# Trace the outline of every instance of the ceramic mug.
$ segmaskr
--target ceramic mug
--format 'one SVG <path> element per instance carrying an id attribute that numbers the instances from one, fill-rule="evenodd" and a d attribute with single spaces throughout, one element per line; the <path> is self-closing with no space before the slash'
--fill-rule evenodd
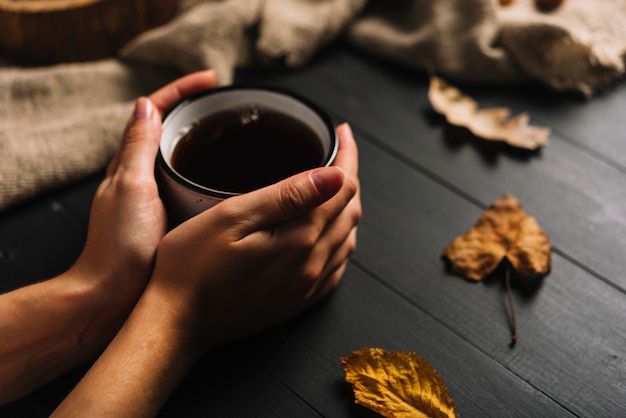
<path id="1" fill-rule="evenodd" d="M 331 165 L 337 153 L 338 141 L 332 120 L 322 109 L 308 100 L 288 90 L 264 86 L 230 86 L 213 89 L 183 101 L 164 117 L 160 146 L 156 163 L 156 176 L 161 197 L 167 210 L 170 226 L 175 226 L 226 199 L 266 185 L 256 181 L 264 181 L 270 184 L 297 172 L 312 168 Z M 305 165 L 290 167 L 293 172 L 286 171 L 285 163 L 293 164 L 300 158 L 312 153 L 312 144 L 316 154 Z M 307 137 L 307 148 L 294 143 L 302 140 Z"/>

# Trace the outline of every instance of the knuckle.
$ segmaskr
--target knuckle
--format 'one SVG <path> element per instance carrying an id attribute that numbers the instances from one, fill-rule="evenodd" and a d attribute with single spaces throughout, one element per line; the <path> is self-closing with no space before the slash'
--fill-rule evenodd
<path id="1" fill-rule="evenodd" d="M 239 211 L 235 201 L 231 199 L 227 199 L 212 207 L 211 206 L 211 210 L 219 220 L 220 218 L 224 224 L 232 224 L 235 218 L 239 217 Z"/>
<path id="2" fill-rule="evenodd" d="M 347 258 L 349 258 L 355 253 L 357 248 L 357 244 L 356 239 L 352 239 L 348 244 L 347 253 Z"/>
<path id="3" fill-rule="evenodd" d="M 299 280 L 302 285 L 307 289 L 316 286 L 319 280 L 324 268 L 324 263 L 316 261 L 310 261 L 303 267 L 299 275 Z"/>
<path id="4" fill-rule="evenodd" d="M 350 254 L 351 254 L 356 250 L 357 244 L 357 229 L 355 226 L 350 232 L 345 241 L 344 241 L 342 245 L 346 248 L 349 253 Z"/>
<path id="5" fill-rule="evenodd" d="M 126 145 L 142 141 L 144 134 L 142 127 L 136 122 L 130 124 L 127 128 L 123 138 L 124 145 Z"/>
<path id="6" fill-rule="evenodd" d="M 313 228 L 309 228 L 299 235 L 299 246 L 302 251 L 308 254 L 313 251 L 318 243 L 320 236 L 321 232 Z"/>
<path id="7" fill-rule="evenodd" d="M 305 195 L 299 187 L 294 182 L 285 182 L 280 185 L 278 204 L 281 211 L 286 214 L 290 214 L 301 209 L 305 206 L 307 200 Z"/>
<path id="8" fill-rule="evenodd" d="M 346 195 L 347 195 L 349 199 L 353 199 L 358 194 L 359 190 L 359 183 L 357 179 L 349 178 L 344 181 L 344 188 L 347 190 Z"/>
<path id="9" fill-rule="evenodd" d="M 363 214 L 362 209 L 360 205 L 358 205 L 358 207 L 353 211 L 352 216 L 353 225 L 355 225 L 359 224 L 362 218 Z"/>
<path id="10" fill-rule="evenodd" d="M 130 175 L 126 173 L 115 176 L 114 183 L 116 188 L 121 191 L 126 192 L 130 192 L 134 193 L 139 192 L 146 190 L 146 176 L 138 174 L 136 175 Z"/>

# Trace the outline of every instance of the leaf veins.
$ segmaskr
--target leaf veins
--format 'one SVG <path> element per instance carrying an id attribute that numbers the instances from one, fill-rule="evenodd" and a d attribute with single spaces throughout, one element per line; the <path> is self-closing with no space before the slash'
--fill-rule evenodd
<path id="1" fill-rule="evenodd" d="M 340 359 L 345 373 L 345 380 L 353 385 L 356 403 L 366 407 L 388 418 L 424 418 L 428 417 L 441 418 L 457 417 L 455 404 L 448 394 L 444 381 L 435 370 L 422 358 L 414 353 L 404 352 L 392 352 L 377 348 L 363 348 Z"/>
<path id="2" fill-rule="evenodd" d="M 539 226 L 534 217 L 527 215 L 518 200 L 509 194 L 504 194 L 489 207 L 476 222 L 472 228 L 463 235 L 455 238 L 443 251 L 443 257 L 449 260 L 452 272 L 466 278 L 479 281 L 491 274 L 505 258 L 518 273 L 525 276 L 539 275 L 544 276 L 549 273 L 551 266 L 551 244 L 548 236 Z"/>

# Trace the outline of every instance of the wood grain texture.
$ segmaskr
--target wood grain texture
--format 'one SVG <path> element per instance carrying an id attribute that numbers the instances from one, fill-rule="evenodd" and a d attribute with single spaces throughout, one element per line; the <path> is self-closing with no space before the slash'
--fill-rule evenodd
<path id="1" fill-rule="evenodd" d="M 624 87 L 588 102 L 565 95 L 545 94 L 541 87 L 507 88 L 466 87 L 476 99 L 488 106 L 509 105 L 515 112 L 530 110 L 532 122 L 553 127 L 551 142 L 542 152 L 528 153 L 495 144 L 483 144 L 463 130 L 449 127 L 431 110 L 426 97 L 427 77 L 339 48 L 329 50 L 309 66 L 296 72 L 241 71 L 239 81 L 259 81 L 291 88 L 329 110 L 337 123 L 348 120 L 354 129 L 360 153 L 360 171 L 364 214 L 359 230 L 359 245 L 340 287 L 328 300 L 281 326 L 208 354 L 197 364 L 167 404 L 160 416 L 284 417 L 372 417 L 354 404 L 350 386 L 344 382 L 339 357 L 366 346 L 415 352 L 430 362 L 444 379 L 462 417 L 617 417 L 626 415 L 626 309 L 626 264 L 623 259 L 626 240 L 624 141 L 626 99 Z M 509 347 L 510 327 L 508 306 L 502 278 L 497 275 L 481 283 L 471 283 L 448 273 L 439 255 L 448 242 L 471 227 L 484 208 L 504 192 L 513 193 L 550 236 L 554 247 L 552 272 L 536 287 L 514 284 L 520 339 L 514 348 Z M 0 285 L 4 291 L 31 280 L 38 280 L 70 263 L 79 251 L 86 226 L 91 198 L 100 179 L 96 177 L 0 215 L 0 251 L 20 256 L 0 258 Z M 1 411 L 3 417 L 44 417 L 58 403 L 84 371 L 79 369 Z"/>
<path id="2" fill-rule="evenodd" d="M 601 157 L 578 145 L 586 138 L 562 138 L 560 130 L 569 127 L 562 121 L 548 147 L 540 153 L 521 153 L 504 146 L 486 145 L 462 130 L 448 128 L 437 115 L 433 115 L 426 100 L 427 80 L 422 76 L 389 67 L 356 55 L 333 55 L 315 68 L 275 81 L 292 88 L 332 110 L 338 120 L 349 120 L 360 136 L 364 218 L 360 231 L 360 248 L 354 260 L 392 287 L 512 371 L 579 416 L 612 416 L 626 411 L 624 379 L 626 371 L 626 360 L 620 351 L 626 340 L 622 324 L 625 320 L 624 264 L 618 259 L 624 248 L 623 174 L 609 153 Z M 482 285 L 472 285 L 445 273 L 437 256 L 452 238 L 466 231 L 489 203 L 505 191 L 513 191 L 552 236 L 555 250 L 553 271 L 535 293 L 516 293 L 522 335 L 520 343 L 513 352 L 505 345 L 509 330 L 506 300 L 502 282 L 494 279 Z M 601 127 L 608 125 L 610 131 L 620 131 L 613 106 L 607 120 L 594 111 L 593 101 L 578 112 L 588 114 L 586 120 L 596 120 L 595 128 L 601 138 L 607 135 Z M 515 100 L 514 89 L 490 91 L 491 105 L 500 105 L 496 98 L 503 97 L 519 111 L 524 110 Z M 565 108 L 578 105 L 577 99 L 562 97 L 553 101 L 552 117 L 556 117 L 559 102 Z M 572 402 L 571 393 L 578 393 L 581 401 Z M 621 103 L 618 97 L 611 97 L 611 103 Z M 369 143 L 379 150 L 369 152 Z M 550 125 L 551 117 L 544 117 L 544 122 Z M 604 109 L 602 97 L 597 109 Z"/>
<path id="3" fill-rule="evenodd" d="M 180 0 L 58 0 L 46 1 L 24 0 L 20 1 L 0 0 L 0 27 L 2 31 L 0 38 L 0 50 L 2 54 L 18 62 L 32 64 L 47 64 L 76 61 L 87 61 L 113 56 L 124 44 L 143 31 L 166 22 L 172 17 L 178 8 Z"/>
<path id="4" fill-rule="evenodd" d="M 44 197 L 29 204 L 4 213 L 0 221 L 0 292 L 5 292 L 24 285 L 52 277 L 64 271 L 71 266 L 82 249 L 86 235 L 86 223 L 76 217 L 63 206 L 59 200 L 49 197 Z"/>
<path id="5" fill-rule="evenodd" d="M 602 159 L 574 144 L 556 129 L 550 139 L 550 144 L 540 152 L 528 153 L 499 144 L 482 142 L 463 130 L 446 125 L 442 119 L 433 113 L 426 97 L 427 79 L 422 75 L 391 68 L 350 53 L 335 57 L 309 72 L 305 71 L 285 80 L 286 84 L 323 103 L 338 115 L 349 115 L 350 120 L 373 137 L 382 148 L 479 206 L 485 208 L 504 192 L 509 192 L 521 201 L 527 213 L 532 214 L 550 236 L 556 252 L 587 269 L 600 278 L 622 289 L 626 289 L 625 265 L 621 261 L 626 242 L 626 199 L 626 172 L 619 169 L 615 158 L 621 158 L 618 152 L 614 158 L 609 152 Z M 606 120 L 601 117 L 603 106 L 596 114 L 591 101 L 587 107 L 588 119 L 597 121 L 594 130 L 602 135 L 605 125 L 612 125 L 611 131 L 619 131 L 619 110 L 614 110 Z M 570 98 L 561 97 L 564 108 L 571 106 Z M 505 91 L 508 103 L 514 102 L 510 89 Z M 500 89 L 495 89 L 490 93 L 493 99 Z M 486 105 L 497 105 L 492 99 Z M 544 122 L 551 127 L 548 118 Z"/>

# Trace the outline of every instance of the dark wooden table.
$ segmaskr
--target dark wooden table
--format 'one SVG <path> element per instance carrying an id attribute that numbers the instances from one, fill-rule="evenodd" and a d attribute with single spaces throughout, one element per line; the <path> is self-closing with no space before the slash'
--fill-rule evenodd
<path id="1" fill-rule="evenodd" d="M 548 147 L 538 152 L 523 152 L 503 145 L 482 142 L 461 129 L 450 127 L 432 111 L 427 99 L 427 76 L 338 47 L 325 52 L 302 71 L 279 73 L 241 72 L 238 79 L 253 79 L 294 89 L 326 108 L 338 122 L 349 121 L 359 144 L 364 215 L 359 231 L 359 245 L 340 288 L 331 298 L 285 325 L 211 353 L 196 365 L 161 413 L 165 417 L 343 417 L 374 416 L 363 408 L 354 406 L 351 386 L 345 383 L 339 358 L 364 346 L 415 352 L 427 360 L 444 378 L 461 417 L 626 417 L 626 84 L 588 101 L 566 94 L 555 94 L 540 86 L 493 88 L 461 85 L 484 106 L 510 106 L 514 112 L 530 111 L 532 124 L 549 126 L 553 130 Z M 497 277 L 474 284 L 447 273 L 439 255 L 450 240 L 466 231 L 490 203 L 506 192 L 514 194 L 549 235 L 553 245 L 553 271 L 533 293 L 514 288 L 520 338 L 515 347 L 510 347 L 510 320 L 504 281 Z M 0 290 L 4 291 L 57 274 L 72 264 L 84 241 L 90 203 L 101 174 L 0 214 Z M 61 378 L 24 399 L 0 410 L 1 417 L 46 417 L 84 372 L 84 367 Z"/>

